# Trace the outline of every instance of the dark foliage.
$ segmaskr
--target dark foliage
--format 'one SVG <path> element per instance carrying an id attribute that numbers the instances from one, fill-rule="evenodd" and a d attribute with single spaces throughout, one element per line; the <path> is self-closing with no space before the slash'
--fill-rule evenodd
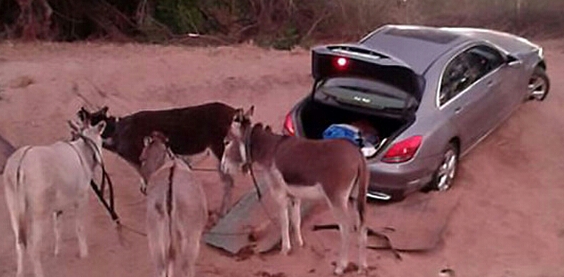
<path id="1" fill-rule="evenodd" d="M 553 0 L 526 1 L 522 0 L 461 0 L 457 1 L 441 0 L 269 0 L 34 0 L 28 10 L 24 4 L 30 0 L 0 0 L 0 38 L 20 38 L 65 41 L 96 39 L 105 39 L 115 41 L 168 42 L 218 44 L 235 43 L 252 39 L 258 44 L 284 49 L 290 48 L 297 44 L 308 44 L 313 41 L 331 39 L 340 40 L 355 39 L 385 23 L 397 23 L 486 27 L 531 36 L 555 36 L 564 34 L 564 20 L 558 11 L 564 10 L 564 2 Z M 46 6 L 45 2 L 51 8 L 52 14 Z"/>

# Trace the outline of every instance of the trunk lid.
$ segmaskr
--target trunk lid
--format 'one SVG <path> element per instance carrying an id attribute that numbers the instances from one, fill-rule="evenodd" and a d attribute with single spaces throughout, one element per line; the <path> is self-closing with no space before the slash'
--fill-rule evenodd
<path id="1" fill-rule="evenodd" d="M 339 77 L 344 77 L 366 79 L 374 80 L 400 90 L 413 97 L 404 97 L 406 101 L 410 98 L 414 98 L 417 102 L 421 101 L 424 87 L 424 78 L 413 71 L 409 66 L 399 59 L 393 57 L 373 50 L 358 44 L 340 44 L 315 47 L 312 51 L 312 75 L 316 83 L 332 78 Z"/>

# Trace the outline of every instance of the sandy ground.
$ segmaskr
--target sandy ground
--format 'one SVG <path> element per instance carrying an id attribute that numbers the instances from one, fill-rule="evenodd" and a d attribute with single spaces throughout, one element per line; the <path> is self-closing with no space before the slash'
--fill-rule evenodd
<path id="1" fill-rule="evenodd" d="M 195 48 L 131 45 L 91 44 L 20 44 L 2 43 L 0 47 L 0 134 L 17 146 L 29 144 L 46 144 L 69 137 L 66 122 L 83 105 L 108 105 L 112 114 L 123 115 L 143 109 L 157 109 L 193 105 L 210 101 L 220 101 L 243 107 L 256 106 L 255 119 L 272 125 L 279 130 L 286 111 L 310 90 L 310 53 L 304 49 L 287 52 L 269 51 L 246 45 L 216 48 Z M 456 185 L 451 192 L 431 195 L 450 203 L 453 210 L 441 243 L 434 250 L 418 253 L 403 253 L 401 262 L 388 251 L 369 251 L 370 276 L 394 277 L 398 276 L 437 276 L 440 270 L 447 267 L 453 269 L 457 276 L 482 277 L 564 277 L 564 165 L 561 161 L 564 154 L 564 78 L 564 41 L 540 41 L 545 48 L 552 87 L 551 95 L 544 103 L 526 103 L 504 124 L 463 159 Z M 88 221 L 90 257 L 80 260 L 72 224 L 72 216 L 68 216 L 63 238 L 64 242 L 60 256 L 51 255 L 53 241 L 48 231 L 42 256 L 47 276 L 154 276 L 153 266 L 149 259 L 146 238 L 129 231 L 123 232 L 128 243 L 121 245 L 104 210 L 91 195 Z M 331 276 L 333 262 L 337 257 L 339 237 L 336 231 L 311 232 L 311 225 L 329 214 L 323 212 L 304 222 L 304 234 L 307 245 L 284 257 L 275 252 L 241 259 L 204 245 L 197 264 L 198 276 Z M 138 176 L 125 162 L 109 152 L 104 152 L 107 165 L 116 185 L 117 209 L 127 226 L 144 232 L 144 199 L 138 191 Z M 3 195 L 0 195 L 0 276 L 14 276 L 16 268 L 14 242 Z M 200 172 L 196 175 L 203 181 L 211 209 L 218 209 L 221 193 L 219 178 L 213 173 Z M 237 175 L 236 188 L 238 197 L 251 187 L 249 178 Z M 370 205 L 368 222 L 376 222 L 381 215 L 377 205 Z M 215 162 L 211 158 L 203 163 L 210 166 Z"/>

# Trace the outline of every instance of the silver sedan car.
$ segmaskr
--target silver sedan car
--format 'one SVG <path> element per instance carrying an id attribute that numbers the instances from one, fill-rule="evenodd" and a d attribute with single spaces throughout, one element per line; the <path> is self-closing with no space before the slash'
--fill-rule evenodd
<path id="1" fill-rule="evenodd" d="M 316 139 L 331 138 L 345 138 L 358 145 L 367 158 L 371 176 L 368 197 L 382 200 L 401 199 L 411 192 L 424 189 L 446 190 L 452 186 L 459 158 L 505 120 L 525 100 L 544 100 L 550 90 L 542 48 L 518 36 L 490 30 L 470 28 L 442 28 L 387 25 L 376 30 L 356 43 L 318 46 L 312 49 L 312 73 L 314 80 L 312 91 L 289 112 L 283 125 L 286 134 Z"/>

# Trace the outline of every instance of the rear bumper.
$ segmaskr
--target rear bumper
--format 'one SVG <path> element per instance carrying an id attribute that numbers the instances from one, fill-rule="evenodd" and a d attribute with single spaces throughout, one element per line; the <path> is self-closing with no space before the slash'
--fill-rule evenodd
<path id="1" fill-rule="evenodd" d="M 369 162 L 368 166 L 370 173 L 370 182 L 367 195 L 370 199 L 385 200 L 400 199 L 410 193 L 421 189 L 431 182 L 435 171 L 440 161 L 440 156 L 436 157 L 414 159 L 405 163 L 395 164 L 391 164 L 380 162 Z"/>

